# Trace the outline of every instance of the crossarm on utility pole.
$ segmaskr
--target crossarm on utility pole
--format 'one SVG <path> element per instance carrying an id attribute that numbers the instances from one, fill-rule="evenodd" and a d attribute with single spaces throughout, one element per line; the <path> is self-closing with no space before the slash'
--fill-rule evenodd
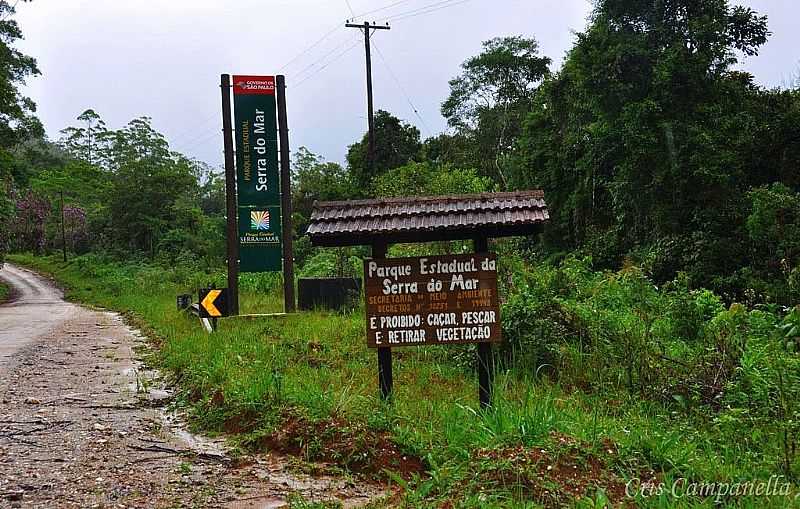
<path id="1" fill-rule="evenodd" d="M 366 28 L 382 30 L 389 30 L 391 27 L 388 25 L 383 25 L 369 24 L 367 21 L 363 24 L 358 24 L 346 23 L 344 27 L 351 28 L 358 28 L 362 29 Z"/>

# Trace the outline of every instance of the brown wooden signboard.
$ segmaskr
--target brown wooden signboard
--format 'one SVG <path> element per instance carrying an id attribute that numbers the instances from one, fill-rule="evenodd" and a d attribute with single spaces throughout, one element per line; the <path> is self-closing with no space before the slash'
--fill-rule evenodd
<path id="1" fill-rule="evenodd" d="M 501 328 L 497 288 L 497 263 L 495 254 L 457 255 L 365 260 L 365 290 L 368 346 L 373 348 L 444 344 L 457 344 L 501 341 Z"/>

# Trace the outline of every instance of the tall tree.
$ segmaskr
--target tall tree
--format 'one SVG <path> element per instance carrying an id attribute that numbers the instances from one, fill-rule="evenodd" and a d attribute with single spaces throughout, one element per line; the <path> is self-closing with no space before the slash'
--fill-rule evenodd
<path id="1" fill-rule="evenodd" d="M 197 214 L 176 214 L 175 206 L 181 203 L 199 203 L 198 167 L 196 163 L 179 154 L 170 152 L 168 144 L 162 135 L 152 128 L 149 117 L 133 119 L 121 130 L 112 132 L 108 158 L 112 174 L 112 183 L 108 197 L 110 227 L 117 248 L 154 254 L 161 236 L 173 229 L 183 226 L 192 227 L 196 225 L 183 225 L 182 221 L 193 221 Z M 192 200 L 186 201 L 187 196 L 191 196 Z"/>
<path id="2" fill-rule="evenodd" d="M 18 87 L 30 76 L 40 74 L 35 60 L 13 48 L 13 44 L 22 38 L 22 33 L 13 17 L 15 12 L 14 7 L 6 0 L 0 0 L 0 261 L 1 263 L 10 237 L 8 226 L 14 208 L 11 196 L 13 185 L 13 169 L 16 165 L 13 156 L 7 151 L 26 138 L 41 138 L 44 132 L 40 122 L 34 117 L 35 103 L 21 94 Z"/>
<path id="3" fill-rule="evenodd" d="M 508 181 L 504 169 L 506 157 L 520 133 L 523 118 L 529 110 L 533 95 L 537 87 L 549 73 L 550 58 L 539 56 L 538 41 L 515 36 L 492 39 L 483 43 L 483 52 L 462 63 L 462 73 L 450 81 L 450 94 L 440 110 L 451 127 L 470 141 L 469 146 L 473 147 L 473 164 L 482 169 L 485 174 L 496 178 L 507 188 Z"/>
<path id="4" fill-rule="evenodd" d="M 13 6 L 6 0 L 0 0 L 0 149 L 12 147 L 26 137 L 41 137 L 43 133 L 42 125 L 33 115 L 36 108 L 32 100 L 22 95 L 18 88 L 24 82 L 27 77 L 40 74 L 35 59 L 25 55 L 13 47 L 14 43 L 23 38 L 22 33 L 13 15 L 15 11 Z"/>
<path id="5" fill-rule="evenodd" d="M 357 189 L 364 195 L 370 194 L 372 180 L 387 171 L 404 165 L 418 157 L 421 147 L 419 130 L 411 124 L 402 121 L 388 112 L 379 109 L 375 115 L 375 156 L 373 168 L 369 169 L 367 164 L 368 138 L 367 134 L 358 142 L 350 146 L 347 155 L 348 170 Z"/>
<path id="6" fill-rule="evenodd" d="M 89 164 L 103 164 L 107 155 L 108 146 L 111 141 L 109 132 L 99 114 L 91 109 L 87 109 L 76 118 L 84 125 L 79 127 L 72 126 L 66 128 L 61 131 L 62 136 L 61 145 L 72 157 L 83 160 Z"/>
<path id="7" fill-rule="evenodd" d="M 743 198 L 749 185 L 760 180 L 743 162 L 751 143 L 748 136 L 762 120 L 755 105 L 759 91 L 748 74 L 730 71 L 738 53 L 754 56 L 769 34 L 765 19 L 746 7 L 730 6 L 726 0 L 601 0 L 597 2 L 587 31 L 578 35 L 561 71 L 544 85 L 537 97 L 518 146 L 519 164 L 514 173 L 515 185 L 544 187 L 552 213 L 549 239 L 562 247 L 586 246 L 601 262 L 616 263 L 630 250 L 657 244 L 667 277 L 686 263 L 699 264 L 708 277 L 735 268 L 743 251 L 737 248 L 732 230 L 744 227 Z"/>
<path id="8" fill-rule="evenodd" d="M 292 204 L 295 229 L 300 235 L 304 234 L 311 215 L 312 206 L 315 201 L 326 201 L 345 200 L 357 195 L 354 187 L 346 170 L 337 163 L 325 161 L 320 157 L 312 153 L 305 147 L 301 147 L 294 155 L 293 168 Z"/>

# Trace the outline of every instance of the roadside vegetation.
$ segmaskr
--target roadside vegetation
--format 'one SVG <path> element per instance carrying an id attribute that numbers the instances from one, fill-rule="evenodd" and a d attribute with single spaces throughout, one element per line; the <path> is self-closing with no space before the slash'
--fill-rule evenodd
<path id="1" fill-rule="evenodd" d="M 169 269 L 143 264 L 123 264 L 89 254 L 64 265 L 57 257 L 12 256 L 11 260 L 52 274 L 69 288 L 67 297 L 123 311 L 151 334 L 158 346 L 153 361 L 172 376 L 181 389 L 180 403 L 200 430 L 230 434 L 241 449 L 276 449 L 309 461 L 323 461 L 355 474 L 392 481 L 402 487 L 397 502 L 436 506 L 446 502 L 465 507 L 542 505 L 547 506 L 625 503 L 627 486 L 639 506 L 705 506 L 714 503 L 714 496 L 658 497 L 637 489 L 644 483 L 740 482 L 768 480 L 772 475 L 791 486 L 786 497 L 721 497 L 718 502 L 741 507 L 785 507 L 793 502 L 800 463 L 796 449 L 800 408 L 800 360 L 796 346 L 800 338 L 800 313 L 764 306 L 749 310 L 739 304 L 727 306 L 710 291 L 691 291 L 677 283 L 659 289 L 634 266 L 615 272 L 594 272 L 588 260 L 569 259 L 556 266 L 541 264 L 514 274 L 502 311 L 506 343 L 499 356 L 495 409 L 482 414 L 477 407 L 474 353 L 470 347 L 396 350 L 394 404 L 384 404 L 377 398 L 375 353 L 365 347 L 363 309 L 343 314 L 304 313 L 276 319 L 223 319 L 217 334 L 205 334 L 196 319 L 175 310 L 175 295 L 206 282 L 223 283 L 224 273 L 195 273 L 190 266 Z M 272 276 L 243 277 L 243 309 L 262 312 L 280 311 L 280 280 Z"/>
<path id="2" fill-rule="evenodd" d="M 8 285 L 4 282 L 0 280 L 0 303 L 2 303 L 6 301 L 10 296 L 10 289 Z"/>
<path id="3" fill-rule="evenodd" d="M 498 348 L 495 407 L 479 412 L 473 347 L 396 349 L 394 402 L 385 405 L 377 397 L 376 353 L 366 347 L 363 308 L 340 314 L 304 313 L 273 319 L 226 319 L 212 336 L 176 308 L 175 297 L 211 283 L 224 287 L 224 183 L 219 170 L 176 152 L 145 116 L 113 129 L 89 108 L 55 140 L 46 139 L 32 102 L 18 92 L 23 79 L 37 74 L 36 61 L 12 49 L 20 34 L 8 1 L 0 0 L 0 49 L 9 57 L 0 61 L 0 256 L 50 274 L 68 288 L 68 298 L 121 311 L 154 339 L 153 363 L 172 376 L 181 393 L 177 402 L 199 430 L 227 434 L 240 450 L 278 450 L 298 457 L 302 469 L 321 463 L 357 476 L 391 481 L 400 488 L 388 503 L 418 507 L 604 507 L 608 505 L 655 507 L 797 507 L 800 467 L 800 82 L 768 90 L 736 64 L 757 52 L 770 36 L 766 18 L 726 0 L 655 2 L 601 0 L 561 64 L 541 54 L 533 35 L 492 38 L 456 72 L 440 110 L 452 129 L 424 140 L 415 126 L 383 110 L 375 114 L 376 162 L 367 167 L 367 135 L 353 141 L 343 166 L 300 147 L 292 165 L 296 268 L 300 277 L 359 276 L 368 248 L 318 249 L 304 235 L 314 201 L 543 189 L 552 219 L 541 236 L 495 241 L 490 248 L 499 254 L 504 344 Z M 242 313 L 282 311 L 280 276 L 261 274 L 241 276 Z M 467 248 L 459 243 L 392 246 L 389 256 L 452 253 Z M 773 496 L 742 496 L 754 483 L 771 481 Z M 702 492 L 711 483 L 728 483 L 725 494 Z M 70 262 L 60 262 L 63 231 Z"/>

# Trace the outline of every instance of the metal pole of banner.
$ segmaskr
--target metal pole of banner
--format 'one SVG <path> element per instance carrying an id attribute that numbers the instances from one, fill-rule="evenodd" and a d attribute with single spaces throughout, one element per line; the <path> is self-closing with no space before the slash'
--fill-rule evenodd
<path id="1" fill-rule="evenodd" d="M 291 313 L 295 311 L 294 271 L 293 261 L 293 236 L 291 190 L 290 157 L 288 128 L 285 89 L 285 76 L 279 74 L 276 78 L 277 106 L 280 149 L 280 167 L 282 222 L 283 266 L 285 313 Z"/>
<path id="2" fill-rule="evenodd" d="M 226 203 L 227 225 L 226 231 L 227 243 L 227 282 L 229 293 L 229 303 L 230 315 L 239 315 L 238 268 L 238 242 L 237 219 L 236 186 L 236 178 L 234 156 L 232 123 L 231 119 L 230 74 L 221 74 L 221 80 L 223 135 L 225 168 L 226 190 Z"/>
<path id="3" fill-rule="evenodd" d="M 391 399 L 393 388 L 392 357 L 392 352 L 390 347 L 377 347 L 378 367 L 378 379 L 382 400 L 387 401 Z M 385 259 L 388 248 L 388 244 L 376 242 L 372 246 L 372 259 Z"/>
<path id="4" fill-rule="evenodd" d="M 492 348 L 492 344 L 488 342 L 482 342 L 477 344 L 479 393 L 480 406 L 482 410 L 489 409 L 492 405 L 493 386 L 494 372 L 494 364 Z M 488 253 L 488 239 L 484 236 L 474 238 L 474 251 L 478 254 Z"/>

